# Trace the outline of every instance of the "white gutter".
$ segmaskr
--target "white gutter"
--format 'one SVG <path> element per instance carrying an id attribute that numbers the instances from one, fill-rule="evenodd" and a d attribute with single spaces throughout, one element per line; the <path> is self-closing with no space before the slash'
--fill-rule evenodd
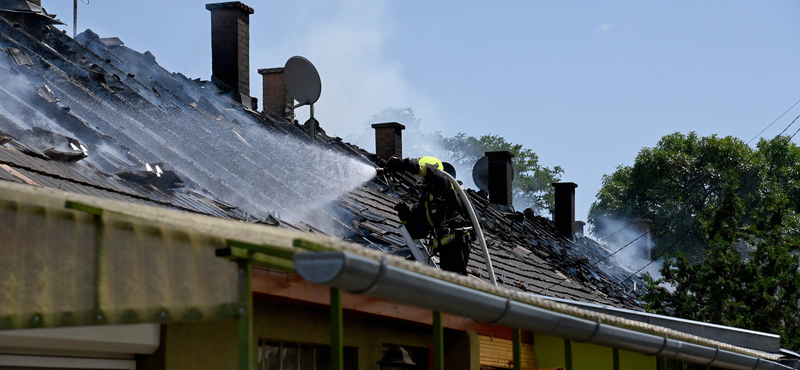
<path id="1" fill-rule="evenodd" d="M 682 332 L 713 340 L 717 340 L 737 346 L 770 353 L 777 353 L 781 350 L 780 343 L 780 335 L 755 331 L 672 317 L 602 305 L 544 296 L 535 294 L 529 295 L 541 299 L 553 301 L 587 310 L 668 328 Z"/>
<path id="2" fill-rule="evenodd" d="M 495 324 L 557 336 L 579 342 L 585 342 L 634 352 L 652 356 L 657 356 L 704 365 L 740 370 L 754 370 L 791 369 L 774 361 L 721 349 L 719 343 L 716 348 L 709 347 L 670 338 L 668 335 L 658 336 L 606 324 L 599 318 L 595 322 L 562 313 L 552 311 L 401 268 L 387 262 L 388 256 L 379 261 L 345 252 L 325 252 L 321 253 L 298 253 L 294 255 L 294 264 L 300 276 L 309 282 L 336 287 L 355 294 L 362 294 L 473 319 L 480 322 Z"/>

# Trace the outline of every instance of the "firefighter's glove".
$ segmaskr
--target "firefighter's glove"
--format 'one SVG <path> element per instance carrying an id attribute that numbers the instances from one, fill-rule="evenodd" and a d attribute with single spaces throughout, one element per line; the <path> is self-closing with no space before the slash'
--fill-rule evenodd
<path id="1" fill-rule="evenodd" d="M 396 156 L 391 156 L 387 161 L 387 163 L 384 169 L 385 173 L 393 173 L 400 172 L 404 169 L 403 160 L 399 158 Z"/>
<path id="2" fill-rule="evenodd" d="M 407 204 L 402 201 L 401 201 L 394 205 L 393 209 L 397 212 L 398 216 L 401 221 L 406 221 L 410 218 L 411 214 L 411 209 L 409 208 Z"/>

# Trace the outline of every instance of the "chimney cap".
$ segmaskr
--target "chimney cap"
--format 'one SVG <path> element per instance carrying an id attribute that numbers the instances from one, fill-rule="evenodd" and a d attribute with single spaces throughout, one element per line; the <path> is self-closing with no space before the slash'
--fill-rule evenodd
<path id="1" fill-rule="evenodd" d="M 254 8 L 251 7 L 239 1 L 233 1 L 235 2 L 230 2 L 214 3 L 206 4 L 206 9 L 210 11 L 215 10 L 227 8 L 239 8 L 245 11 L 249 14 L 254 14 Z"/>
<path id="2" fill-rule="evenodd" d="M 516 156 L 510 151 L 492 151 L 490 152 L 485 152 L 485 155 L 490 157 L 495 156 L 503 156 L 512 157 Z"/>
<path id="3" fill-rule="evenodd" d="M 559 182 L 555 183 L 551 183 L 551 186 L 558 187 L 572 186 L 573 188 L 577 188 L 578 186 L 576 183 L 572 182 Z"/>
<path id="4" fill-rule="evenodd" d="M 282 67 L 277 67 L 275 68 L 268 68 L 258 69 L 257 72 L 262 75 L 266 74 L 277 73 L 282 73 L 284 72 L 284 68 Z"/>
<path id="5" fill-rule="evenodd" d="M 405 126 L 397 122 L 387 122 L 385 123 L 376 123 L 371 125 L 371 127 L 376 129 L 379 128 L 398 128 L 402 130 L 406 128 Z"/>

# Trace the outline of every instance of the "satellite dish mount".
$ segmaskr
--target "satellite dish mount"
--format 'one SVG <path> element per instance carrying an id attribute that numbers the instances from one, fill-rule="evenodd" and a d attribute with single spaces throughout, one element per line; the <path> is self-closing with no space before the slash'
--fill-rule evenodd
<path id="1" fill-rule="evenodd" d="M 310 131 L 312 140 L 315 140 L 316 121 L 314 117 L 314 103 L 320 98 L 322 87 L 320 77 L 316 69 L 310 61 L 301 56 L 294 56 L 287 61 L 284 68 L 284 80 L 286 88 L 292 98 L 299 103 L 292 108 L 297 108 L 306 105 L 310 105 Z"/>

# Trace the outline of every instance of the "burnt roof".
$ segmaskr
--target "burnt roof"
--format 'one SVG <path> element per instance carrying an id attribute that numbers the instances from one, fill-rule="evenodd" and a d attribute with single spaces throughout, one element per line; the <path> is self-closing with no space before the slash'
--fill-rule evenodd
<path id="1" fill-rule="evenodd" d="M 316 129 L 316 140 L 311 140 L 308 127 L 262 112 L 251 111 L 235 101 L 231 93 L 220 92 L 212 83 L 164 70 L 149 52 L 141 53 L 124 46 L 120 39 L 101 38 L 89 29 L 73 39 L 48 26 L 40 41 L 0 18 L 0 91 L 0 179 L 100 197 L 169 208 L 285 228 L 332 235 L 390 253 L 413 258 L 397 228 L 401 225 L 392 207 L 400 199 L 413 200 L 419 187 L 413 178 L 402 176 L 376 178 L 363 184 L 336 184 L 350 176 L 325 167 L 314 165 L 327 159 L 368 167 L 376 156 Z M 523 291 L 625 308 L 640 309 L 630 281 L 622 282 L 626 274 L 609 264 L 594 264 L 609 253 L 591 239 L 579 238 L 574 243 L 559 234 L 552 221 L 541 217 L 526 218 L 520 213 L 501 213 L 490 206 L 484 197 L 468 190 L 482 224 L 500 285 Z M 474 278 L 486 279 L 480 248 L 473 248 L 469 269 Z"/>

